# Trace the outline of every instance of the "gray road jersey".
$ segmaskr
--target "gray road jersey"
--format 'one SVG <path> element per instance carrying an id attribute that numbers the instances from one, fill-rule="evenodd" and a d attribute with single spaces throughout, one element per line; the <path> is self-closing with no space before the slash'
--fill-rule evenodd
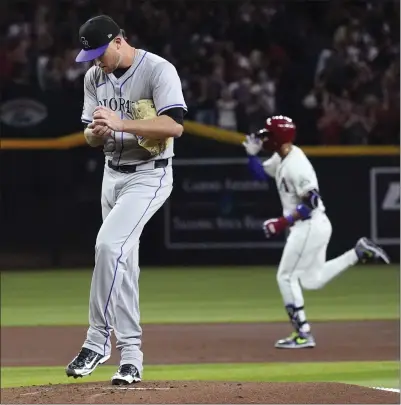
<path id="1" fill-rule="evenodd" d="M 86 124 L 92 122 L 92 115 L 96 106 L 102 105 L 116 111 L 122 119 L 133 119 L 132 110 L 132 103 L 144 99 L 152 99 L 158 115 L 169 108 L 178 107 L 187 108 L 182 91 L 181 81 L 175 68 L 171 63 L 155 54 L 138 49 L 133 65 L 119 79 L 112 74 L 105 74 L 98 66 L 93 66 L 87 71 L 84 81 L 84 103 L 81 121 Z M 160 154 L 154 155 L 147 149 L 139 144 L 141 137 L 132 134 L 120 132 L 114 132 L 112 137 L 108 138 L 105 144 L 104 150 L 106 157 L 112 158 L 114 164 L 137 164 L 145 161 L 168 158 L 174 156 L 174 138 L 168 138 Z"/>

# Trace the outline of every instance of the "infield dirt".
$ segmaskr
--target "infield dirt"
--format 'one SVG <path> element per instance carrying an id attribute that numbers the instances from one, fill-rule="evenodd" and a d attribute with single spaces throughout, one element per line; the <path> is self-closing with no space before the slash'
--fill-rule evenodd
<path id="1" fill-rule="evenodd" d="M 273 346 L 276 339 L 286 336 L 290 330 L 288 324 L 278 323 L 254 324 L 196 324 L 174 325 L 143 325 L 143 347 L 145 364 L 157 364 L 271 362 L 377 361 L 399 360 L 399 321 L 362 321 L 349 322 L 314 323 L 313 328 L 318 347 L 312 350 L 276 350 Z M 1 389 L 2 403 L 39 403 L 43 404 L 62 403 L 279 403 L 400 403 L 400 394 L 338 383 L 238 383 L 208 382 L 145 381 L 127 389 L 111 387 L 110 382 Z M 63 368 L 79 351 L 86 334 L 86 327 L 7 327 L 1 329 L 1 366 L 60 366 L 60 373 L 64 372 Z M 108 363 L 118 365 L 118 353 L 114 353 Z"/>

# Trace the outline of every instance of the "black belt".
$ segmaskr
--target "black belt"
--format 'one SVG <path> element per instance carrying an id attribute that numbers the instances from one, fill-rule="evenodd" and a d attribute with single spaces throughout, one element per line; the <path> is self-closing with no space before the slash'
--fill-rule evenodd
<path id="1" fill-rule="evenodd" d="M 132 165 L 125 165 L 117 166 L 119 165 L 114 165 L 110 159 L 108 163 L 109 168 L 122 173 L 133 173 L 137 171 L 138 167 L 142 166 L 140 165 L 142 164 Z M 169 160 L 167 159 L 161 159 L 159 160 L 155 160 L 154 163 L 154 169 L 161 168 L 165 168 L 168 164 Z"/>

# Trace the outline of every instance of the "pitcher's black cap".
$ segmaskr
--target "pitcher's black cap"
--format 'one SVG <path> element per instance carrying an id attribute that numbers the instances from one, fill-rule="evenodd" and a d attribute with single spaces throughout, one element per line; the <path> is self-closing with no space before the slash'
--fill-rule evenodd
<path id="1" fill-rule="evenodd" d="M 81 26 L 79 32 L 79 38 L 83 48 L 77 56 L 76 58 L 76 62 L 86 62 L 91 61 L 101 56 L 106 50 L 111 41 L 120 34 L 121 29 L 113 19 L 105 15 L 101 15 L 90 19 Z"/>

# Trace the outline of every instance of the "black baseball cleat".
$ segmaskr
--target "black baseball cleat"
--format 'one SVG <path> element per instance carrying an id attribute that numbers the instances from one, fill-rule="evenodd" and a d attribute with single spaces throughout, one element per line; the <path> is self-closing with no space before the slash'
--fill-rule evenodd
<path id="1" fill-rule="evenodd" d="M 371 262 L 383 262 L 386 264 L 390 264 L 390 259 L 386 252 L 372 241 L 364 236 L 363 238 L 359 239 L 355 247 L 355 250 L 357 254 L 359 259 L 362 263 Z"/>
<path id="2" fill-rule="evenodd" d="M 125 365 L 120 366 L 118 370 L 113 376 L 111 380 L 113 386 L 114 385 L 126 385 L 134 383 L 141 382 L 141 378 L 138 369 L 133 365 L 129 364 L 125 364 Z"/>
<path id="3" fill-rule="evenodd" d="M 110 355 L 102 356 L 104 355 L 99 354 L 92 350 L 86 348 L 82 348 L 78 355 L 74 358 L 72 362 L 68 364 L 65 370 L 68 377 L 72 377 L 76 378 L 86 376 L 91 374 L 99 364 L 102 364 L 107 361 L 110 357 Z"/>

